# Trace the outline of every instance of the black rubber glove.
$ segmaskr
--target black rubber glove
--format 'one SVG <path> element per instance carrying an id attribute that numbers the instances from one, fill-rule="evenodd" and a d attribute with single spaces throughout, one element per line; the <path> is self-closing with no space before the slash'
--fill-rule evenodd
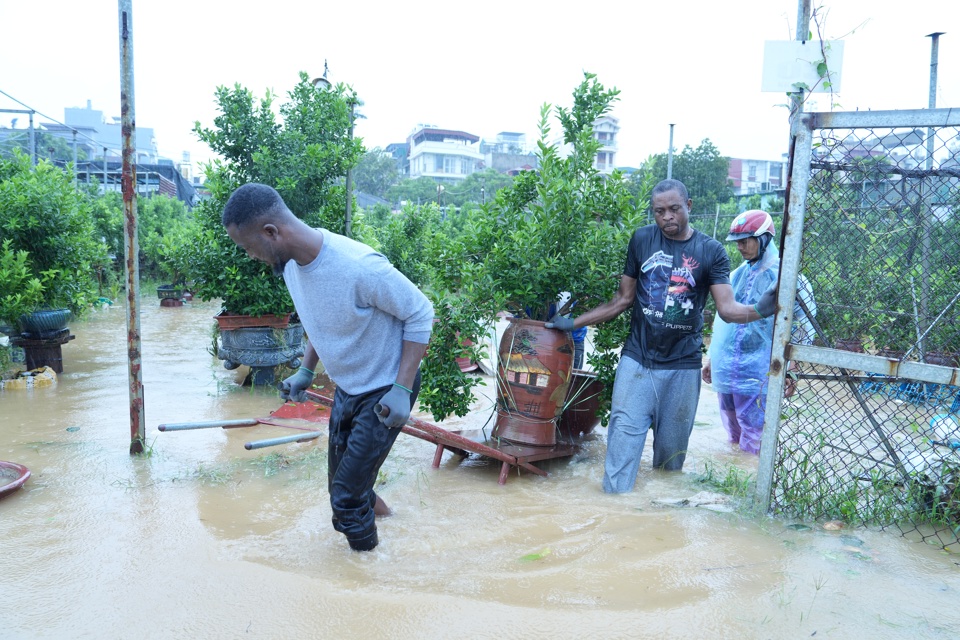
<path id="1" fill-rule="evenodd" d="M 755 311 L 763 318 L 769 317 L 775 313 L 777 301 L 777 282 L 774 282 L 760 297 L 758 301 L 754 306 Z"/>
<path id="2" fill-rule="evenodd" d="M 296 373 L 289 377 L 283 380 L 281 384 L 280 395 L 282 399 L 297 402 L 302 402 L 307 399 L 305 391 L 310 388 L 314 378 L 315 373 L 304 367 L 300 367 Z"/>
<path id="3" fill-rule="evenodd" d="M 574 320 L 572 319 L 558 314 L 554 316 L 544 325 L 546 328 L 555 329 L 563 331 L 574 331 Z"/>
<path id="4" fill-rule="evenodd" d="M 391 388 L 380 400 L 377 407 L 378 411 L 378 418 L 387 428 L 398 428 L 403 426 L 407 421 L 410 416 L 411 410 L 411 404 L 410 402 L 411 392 L 395 383 Z"/>

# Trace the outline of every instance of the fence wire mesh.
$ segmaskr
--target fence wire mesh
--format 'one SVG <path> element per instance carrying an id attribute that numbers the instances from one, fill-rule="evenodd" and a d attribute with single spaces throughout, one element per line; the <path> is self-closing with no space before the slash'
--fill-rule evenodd
<path id="1" fill-rule="evenodd" d="M 960 387 L 901 377 L 898 364 L 912 362 L 952 368 L 960 365 L 960 141 L 957 127 L 826 130 L 814 130 L 799 272 L 811 283 L 816 305 L 814 346 L 881 356 L 875 371 L 794 361 L 788 366 L 770 505 L 780 514 L 816 520 L 838 519 L 854 524 L 896 528 L 906 536 L 947 548 L 957 544 L 960 530 Z"/>

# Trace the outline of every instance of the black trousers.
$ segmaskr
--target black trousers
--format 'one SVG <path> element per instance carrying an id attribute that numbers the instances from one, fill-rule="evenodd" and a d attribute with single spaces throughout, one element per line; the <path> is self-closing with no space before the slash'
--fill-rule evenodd
<path id="1" fill-rule="evenodd" d="M 377 496 L 373 488 L 379 471 L 401 430 L 386 428 L 374 412 L 374 406 L 391 387 L 387 386 L 360 395 L 350 395 L 338 387 L 335 393 L 329 427 L 328 454 L 328 487 L 332 511 L 332 522 L 335 529 L 345 535 L 352 549 L 360 551 L 370 550 L 377 546 L 378 542 L 374 511 Z M 411 396 L 411 410 L 419 393 L 421 379 L 418 371 Z"/>

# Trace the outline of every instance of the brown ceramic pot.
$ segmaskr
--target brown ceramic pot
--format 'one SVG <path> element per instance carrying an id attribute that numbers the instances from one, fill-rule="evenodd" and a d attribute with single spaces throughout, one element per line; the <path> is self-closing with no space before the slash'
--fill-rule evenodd
<path id="1" fill-rule="evenodd" d="M 955 367 L 957 363 L 957 355 L 953 353 L 944 351 L 928 351 L 924 357 L 924 363 L 949 367 Z"/>
<path id="2" fill-rule="evenodd" d="M 543 322 L 514 318 L 509 318 L 510 324 L 500 341 L 497 372 L 498 400 L 497 420 L 492 435 L 510 442 L 541 446 L 553 446 L 557 443 L 556 424 L 569 388 L 572 370 L 574 346 L 570 333 L 546 328 Z"/>
<path id="3" fill-rule="evenodd" d="M 835 349 L 860 353 L 864 352 L 863 343 L 861 339 L 857 338 L 840 338 L 835 340 Z"/>
<path id="4" fill-rule="evenodd" d="M 585 435 L 591 433 L 600 422 L 599 412 L 600 396 L 603 386 L 594 373 L 575 369 L 572 374 L 571 380 L 562 412 L 558 422 L 558 428 L 561 440 L 575 441 Z"/>

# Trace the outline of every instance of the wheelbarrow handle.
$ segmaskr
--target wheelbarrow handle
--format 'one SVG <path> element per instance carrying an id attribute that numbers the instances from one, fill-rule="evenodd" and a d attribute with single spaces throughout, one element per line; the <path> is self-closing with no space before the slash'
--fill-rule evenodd
<path id="1" fill-rule="evenodd" d="M 190 422 L 162 424 L 158 425 L 158 430 L 162 432 L 169 431 L 190 430 L 221 427 L 222 428 L 231 428 L 257 425 L 260 422 L 256 418 L 251 419 L 244 419 L 198 422 Z"/>
<path id="2" fill-rule="evenodd" d="M 294 442 L 306 442 L 317 438 L 321 436 L 323 432 L 309 432 L 294 435 L 248 442 L 244 446 L 245 450 L 250 450 L 283 444 Z"/>

